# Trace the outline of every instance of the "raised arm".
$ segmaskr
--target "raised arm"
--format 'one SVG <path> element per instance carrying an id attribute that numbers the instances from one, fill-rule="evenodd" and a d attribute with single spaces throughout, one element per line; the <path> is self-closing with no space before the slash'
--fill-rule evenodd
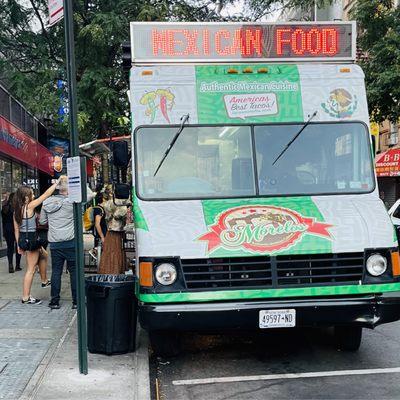
<path id="1" fill-rule="evenodd" d="M 51 186 L 40 196 L 29 203 L 28 208 L 32 210 L 33 210 L 40 205 L 48 198 L 53 194 L 59 182 L 60 178 Z"/>

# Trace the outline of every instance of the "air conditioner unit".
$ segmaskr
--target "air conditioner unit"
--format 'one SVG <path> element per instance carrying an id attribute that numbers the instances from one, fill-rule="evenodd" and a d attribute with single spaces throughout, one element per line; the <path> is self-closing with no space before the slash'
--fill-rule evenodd
<path id="1" fill-rule="evenodd" d="M 390 145 L 394 145 L 398 144 L 398 138 L 397 134 L 392 134 L 388 139 L 388 144 Z"/>

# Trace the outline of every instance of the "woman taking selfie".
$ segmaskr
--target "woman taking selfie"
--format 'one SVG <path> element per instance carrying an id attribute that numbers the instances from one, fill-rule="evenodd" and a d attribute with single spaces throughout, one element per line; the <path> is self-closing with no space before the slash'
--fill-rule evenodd
<path id="1" fill-rule="evenodd" d="M 43 194 L 35 200 L 33 191 L 30 187 L 24 186 L 20 187 L 17 191 L 14 200 L 14 220 L 15 236 L 18 247 L 19 254 L 26 254 L 26 271 L 23 284 L 23 295 L 21 300 L 23 304 L 40 304 L 42 300 L 33 298 L 30 294 L 35 269 L 39 262 L 41 246 L 40 240 L 38 240 L 36 219 L 35 212 L 35 208 L 42 204 L 44 200 L 51 196 L 55 190 L 59 182 L 58 180 Z M 39 265 L 42 273 L 48 263 L 44 260 L 44 265 Z M 43 276 L 42 279 L 42 287 L 46 287 L 48 284 L 47 278 L 43 286 Z"/>

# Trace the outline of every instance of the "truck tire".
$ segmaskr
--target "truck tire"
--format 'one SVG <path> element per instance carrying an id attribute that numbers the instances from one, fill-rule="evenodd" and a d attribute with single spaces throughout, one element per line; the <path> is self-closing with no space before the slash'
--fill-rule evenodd
<path id="1" fill-rule="evenodd" d="M 180 335 L 176 332 L 166 331 L 149 331 L 149 337 L 151 345 L 153 351 L 156 356 L 167 357 L 173 357 L 178 355 L 181 351 L 182 346 L 181 339 Z"/>
<path id="2" fill-rule="evenodd" d="M 336 345 L 339 350 L 348 351 L 357 351 L 360 346 L 362 338 L 362 327 L 356 326 L 336 326 L 334 330 L 334 334 L 335 340 Z"/>

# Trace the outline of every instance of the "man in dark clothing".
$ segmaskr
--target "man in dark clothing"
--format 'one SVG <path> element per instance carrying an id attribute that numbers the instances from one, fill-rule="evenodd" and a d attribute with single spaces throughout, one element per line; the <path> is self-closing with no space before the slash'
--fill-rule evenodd
<path id="1" fill-rule="evenodd" d="M 7 247 L 7 254 L 9 269 L 9 273 L 14 273 L 13 258 L 14 252 L 16 255 L 16 264 L 15 271 L 21 271 L 20 263 L 21 259 L 21 255 L 18 253 L 15 238 L 13 218 L 13 208 L 12 204 L 14 195 L 14 193 L 11 193 L 6 201 L 4 201 L 1 211 L 2 218 L 3 234 L 6 241 Z"/>

